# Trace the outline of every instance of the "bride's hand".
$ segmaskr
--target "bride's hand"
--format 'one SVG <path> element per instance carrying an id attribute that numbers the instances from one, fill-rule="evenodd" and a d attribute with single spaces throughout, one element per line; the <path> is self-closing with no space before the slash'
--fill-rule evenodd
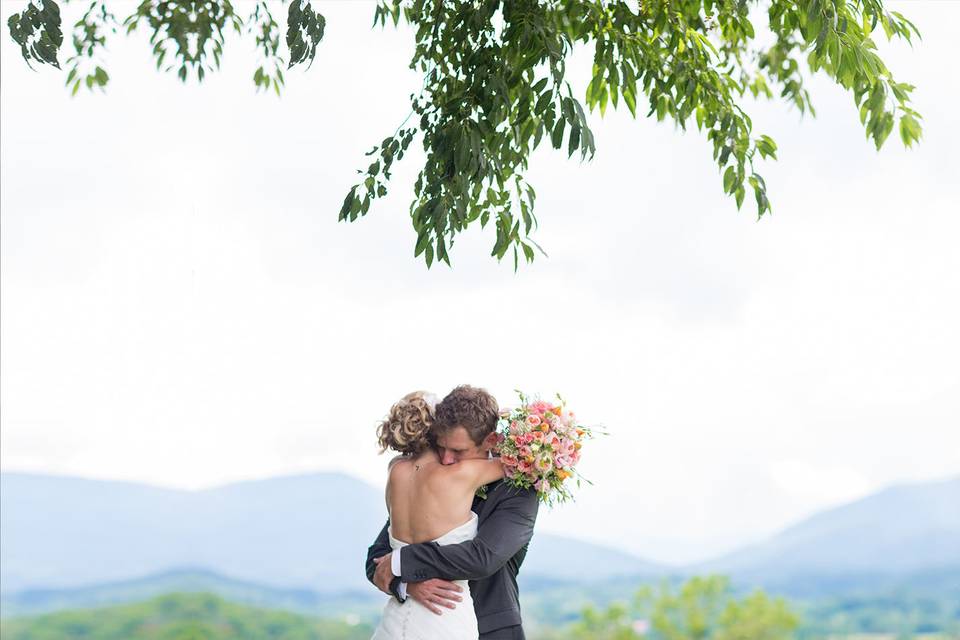
<path id="1" fill-rule="evenodd" d="M 462 602 L 462 596 L 458 595 L 462 591 L 461 587 L 452 582 L 439 579 L 432 579 L 421 582 L 415 582 L 407 584 L 407 595 L 415 600 L 435 614 L 442 615 L 440 606 L 452 609 L 456 608 L 456 603 Z"/>

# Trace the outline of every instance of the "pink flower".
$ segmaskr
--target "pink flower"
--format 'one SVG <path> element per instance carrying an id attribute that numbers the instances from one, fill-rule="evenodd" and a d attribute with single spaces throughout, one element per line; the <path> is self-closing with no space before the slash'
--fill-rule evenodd
<path id="1" fill-rule="evenodd" d="M 550 471 L 553 467 L 553 462 L 551 457 L 547 456 L 537 458 L 535 462 L 536 469 L 542 473 L 546 473 Z"/>
<path id="2" fill-rule="evenodd" d="M 521 394 L 524 405 L 501 413 L 498 425 L 497 447 L 496 452 L 501 458 L 505 474 L 512 486 L 535 488 L 544 501 L 559 491 L 558 499 L 562 501 L 572 496 L 565 487 L 565 480 L 578 475 L 576 468 L 580 458 L 583 441 L 592 437 L 592 432 L 579 424 L 573 412 L 568 410 L 561 400 L 545 401 Z"/>

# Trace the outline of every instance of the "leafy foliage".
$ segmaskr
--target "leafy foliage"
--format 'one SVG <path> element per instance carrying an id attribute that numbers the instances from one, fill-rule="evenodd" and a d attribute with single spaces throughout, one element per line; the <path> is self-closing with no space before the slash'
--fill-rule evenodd
<path id="1" fill-rule="evenodd" d="M 63 39 L 61 28 L 61 19 L 59 6 L 52 0 L 40 0 L 36 2 L 30 2 L 20 14 L 11 15 L 7 22 L 11 36 L 20 47 L 22 56 L 29 66 L 30 60 L 60 68 L 57 55 Z"/>
<path id="2" fill-rule="evenodd" d="M 803 604 L 804 623 L 800 636 L 807 638 L 820 638 L 832 635 L 879 634 L 901 637 L 916 637 L 922 634 L 942 634 L 944 639 L 960 637 L 960 597 L 955 580 L 953 585 L 941 584 L 939 589 L 898 589 L 891 591 L 881 590 L 877 593 L 846 594 Z"/>
<path id="3" fill-rule="evenodd" d="M 132 15 L 124 21 L 128 33 L 132 32 L 142 23 L 146 23 L 152 31 L 150 38 L 158 70 L 162 66 L 168 53 L 177 59 L 177 63 L 167 65 L 164 69 L 168 71 L 177 68 L 178 77 L 185 82 L 191 68 L 197 74 L 197 78 L 202 81 L 205 73 L 219 67 L 224 45 L 224 29 L 231 26 L 240 34 L 242 21 L 236 13 L 230 0 L 143 0 Z M 212 56 L 213 65 L 206 61 Z"/>
<path id="4" fill-rule="evenodd" d="M 65 83 L 75 96 L 83 82 L 89 90 L 96 85 L 102 89 L 106 86 L 109 80 L 108 74 L 100 64 L 99 56 L 106 42 L 106 32 L 116 32 L 117 24 L 115 16 L 109 12 L 103 0 L 94 0 L 82 17 L 74 26 L 72 37 L 75 54 L 68 59 L 69 70 Z"/>
<path id="5" fill-rule="evenodd" d="M 258 89 L 268 90 L 272 86 L 278 97 L 284 82 L 283 69 L 284 61 L 279 52 L 279 25 L 273 17 L 266 2 L 258 1 L 248 21 L 249 29 L 256 34 L 256 44 L 264 60 L 254 73 L 254 82 Z"/>
<path id="6" fill-rule="evenodd" d="M 682 130 L 694 124 L 708 140 L 723 190 L 740 208 L 750 191 L 759 217 L 772 210 L 758 161 L 776 158 L 777 145 L 771 137 L 755 131 L 745 106 L 748 99 L 782 99 L 802 112 L 815 112 L 804 81 L 808 73 L 823 73 L 851 94 L 868 139 L 879 149 L 896 126 L 907 148 L 921 138 L 920 115 L 909 105 L 913 86 L 896 80 L 876 51 L 875 34 L 911 41 L 919 32 L 903 14 L 887 10 L 879 0 L 377 0 L 374 25 L 409 23 L 417 45 L 409 67 L 424 74 L 423 90 L 411 97 L 411 117 L 367 154 L 374 157 L 342 203 L 339 218 L 353 222 L 369 213 L 373 201 L 388 195 L 391 167 L 406 154 L 414 137 L 421 137 L 425 159 L 416 181 L 410 216 L 417 237 L 414 250 L 430 267 L 436 260 L 450 264 L 450 250 L 457 236 L 475 224 L 494 229 L 493 257 L 532 261 L 541 249 L 534 240 L 536 191 L 525 177 L 533 151 L 544 143 L 585 161 L 597 152 L 587 114 L 624 106 L 632 115 L 671 121 Z M 182 81 L 194 69 L 198 80 L 221 63 L 225 29 L 253 32 L 264 60 L 253 76 L 256 87 L 280 92 L 283 79 L 278 27 L 266 1 L 259 1 L 247 20 L 237 14 L 230 0 L 145 0 L 123 22 L 129 32 L 147 23 L 159 69 L 169 54 Z M 54 0 L 32 0 L 24 11 L 9 18 L 10 31 L 26 60 L 55 65 L 61 39 L 59 10 Z M 108 75 L 99 64 L 83 72 L 79 62 L 94 58 L 114 20 L 101 0 L 94 0 L 74 31 L 75 54 L 67 82 L 75 94 L 83 80 L 89 88 L 106 86 Z M 313 60 L 327 24 L 309 0 L 291 0 L 287 15 L 288 67 Z M 567 61 L 578 46 L 593 52 L 592 76 L 585 88 L 573 88 L 567 78 Z M 767 23 L 758 35 L 757 19 Z"/>
<path id="7" fill-rule="evenodd" d="M 717 576 L 692 578 L 678 588 L 666 585 L 655 591 L 647 587 L 640 590 L 631 606 L 616 603 L 603 610 L 586 609 L 580 622 L 574 625 L 567 636 L 571 640 L 582 638 L 602 640 L 628 640 L 642 638 L 649 640 L 787 640 L 793 637 L 800 620 L 782 599 L 772 599 L 760 590 L 742 598 L 737 598 L 732 594 L 727 578 Z"/>
<path id="8" fill-rule="evenodd" d="M 288 13 L 288 21 L 287 42 L 290 52 L 290 58 L 289 67 L 308 60 L 312 63 L 315 56 L 317 44 L 322 40 L 325 27 L 325 18 L 311 8 L 310 1 L 298 0 L 293 0 L 290 5 Z"/>
<path id="9" fill-rule="evenodd" d="M 777 144 L 767 135 L 753 135 L 752 122 L 741 103 L 745 95 L 773 97 L 773 87 L 804 112 L 811 107 L 800 70 L 799 57 L 805 52 L 810 70 L 822 70 L 853 93 L 869 138 L 880 148 L 899 112 L 903 139 L 908 146 L 920 137 L 918 115 L 907 105 L 911 86 L 895 82 L 876 52 L 870 36 L 879 23 L 887 35 L 909 39 L 917 31 L 901 14 L 885 12 L 879 0 L 773 0 L 767 3 L 768 24 L 775 41 L 770 47 L 758 47 L 749 9 L 759 3 L 742 0 L 651 0 L 643 2 L 535 1 L 455 3 L 393 0 L 379 4 L 374 20 L 382 25 L 403 17 L 415 27 L 417 46 L 411 67 L 420 69 L 427 79 L 424 90 L 413 102 L 428 159 L 417 180 L 411 217 L 418 234 L 416 250 L 431 265 L 434 246 L 438 258 L 449 263 L 448 248 L 456 235 L 473 223 L 497 222 L 493 255 L 500 259 L 512 248 L 515 264 L 519 249 L 529 262 L 535 257 L 530 234 L 537 224 L 533 212 L 535 193 L 524 177 L 530 155 L 544 139 L 557 149 L 589 159 L 595 153 L 594 138 L 581 105 L 565 76 L 565 62 L 576 45 L 593 47 L 593 76 L 585 91 L 586 108 L 604 113 L 622 102 L 635 117 L 641 96 L 647 98 L 647 117 L 673 121 L 683 129 L 693 120 L 710 142 L 725 191 L 741 206 L 749 186 L 760 216 L 771 209 L 765 182 L 754 163 L 761 158 L 776 158 Z M 355 189 L 344 204 L 340 219 L 355 219 L 359 194 Z M 367 189 L 359 210 L 362 216 L 371 200 L 386 191 Z M 376 162 L 365 173 L 363 185 L 378 179 Z M 389 149 L 396 137 L 378 148 Z"/>
<path id="10" fill-rule="evenodd" d="M 158 639 L 260 640 L 265 637 L 280 640 L 366 640 L 372 634 L 372 628 L 364 624 L 350 625 L 343 622 L 318 619 L 287 612 L 256 608 L 228 602 L 210 594 L 170 594 L 137 604 L 56 613 L 4 621 L 1 625 L 3 638 L 11 640 L 127 640 L 131 638 Z"/>
<path id="11" fill-rule="evenodd" d="M 712 637 L 744 640 L 763 636 L 761 631 L 782 628 L 775 622 L 785 619 L 787 603 L 759 592 L 728 591 L 721 578 L 703 577 L 684 581 L 676 578 L 658 588 L 644 587 L 637 591 L 638 580 L 622 578 L 588 584 L 574 583 L 553 586 L 525 584 L 522 589 L 524 618 L 539 621 L 537 640 L 572 640 L 589 637 L 606 638 L 650 636 L 650 640 L 662 640 L 660 631 L 669 628 L 686 639 L 704 624 L 694 625 L 689 620 L 706 620 Z M 804 640 L 828 638 L 915 638 L 927 640 L 943 640 L 960 637 L 960 574 L 953 568 L 944 568 L 895 579 L 867 575 L 851 580 L 849 576 L 821 577 L 811 583 L 804 579 L 781 584 L 779 588 L 793 594 L 789 600 L 790 615 L 801 618 L 795 637 Z M 655 614 L 668 625 L 659 630 L 652 624 Z M 728 609 L 718 608 L 717 601 L 733 603 Z M 694 619 L 679 614 L 684 612 L 695 612 Z"/>
<path id="12" fill-rule="evenodd" d="M 106 86 L 109 77 L 100 60 L 108 32 L 115 32 L 121 22 L 129 35 L 143 23 L 151 30 L 150 41 L 158 70 L 175 71 L 183 82 L 192 71 L 200 82 L 206 74 L 219 68 L 225 43 L 225 33 L 231 28 L 239 34 L 252 34 L 263 61 L 254 74 L 254 84 L 259 88 L 274 88 L 278 96 L 284 83 L 282 68 L 306 62 L 312 63 L 325 26 L 325 18 L 311 8 L 309 0 L 294 0 L 289 6 L 286 43 L 291 55 L 288 64 L 280 52 L 279 26 L 269 6 L 276 3 L 258 0 L 248 18 L 243 18 L 230 0 L 141 0 L 134 12 L 121 21 L 108 9 L 107 0 L 91 0 L 83 16 L 74 26 L 73 39 L 75 55 L 70 58 L 67 85 L 75 95 L 83 83 L 89 88 Z M 59 67 L 57 57 L 62 41 L 60 8 L 56 0 L 30 0 L 23 12 L 11 16 L 8 21 L 11 36 L 20 47 L 25 60 Z M 168 57 L 176 61 L 164 65 Z"/>

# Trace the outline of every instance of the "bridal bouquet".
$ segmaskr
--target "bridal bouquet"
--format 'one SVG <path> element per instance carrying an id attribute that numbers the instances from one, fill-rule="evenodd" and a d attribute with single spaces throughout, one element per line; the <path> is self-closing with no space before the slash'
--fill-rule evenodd
<path id="1" fill-rule="evenodd" d="M 573 497 L 567 480 L 576 476 L 577 486 L 582 478 L 575 469 L 580 459 L 583 440 L 594 438 L 594 430 L 578 423 L 574 413 L 566 408 L 565 403 L 559 395 L 557 404 L 531 398 L 518 391 L 521 405 L 517 408 L 503 411 L 498 426 L 498 441 L 497 450 L 505 469 L 506 481 L 519 488 L 535 488 L 541 501 L 549 504 L 565 502 Z"/>

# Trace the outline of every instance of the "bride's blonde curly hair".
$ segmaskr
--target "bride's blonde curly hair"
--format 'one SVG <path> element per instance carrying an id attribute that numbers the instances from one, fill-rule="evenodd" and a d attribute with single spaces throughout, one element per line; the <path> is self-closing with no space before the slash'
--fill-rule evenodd
<path id="1" fill-rule="evenodd" d="M 382 453 L 389 448 L 402 454 L 415 455 L 427 449 L 432 443 L 431 429 L 435 420 L 432 406 L 428 399 L 429 393 L 422 391 L 417 391 L 408 394 L 392 406 L 388 415 L 377 427 L 378 440 Z"/>

